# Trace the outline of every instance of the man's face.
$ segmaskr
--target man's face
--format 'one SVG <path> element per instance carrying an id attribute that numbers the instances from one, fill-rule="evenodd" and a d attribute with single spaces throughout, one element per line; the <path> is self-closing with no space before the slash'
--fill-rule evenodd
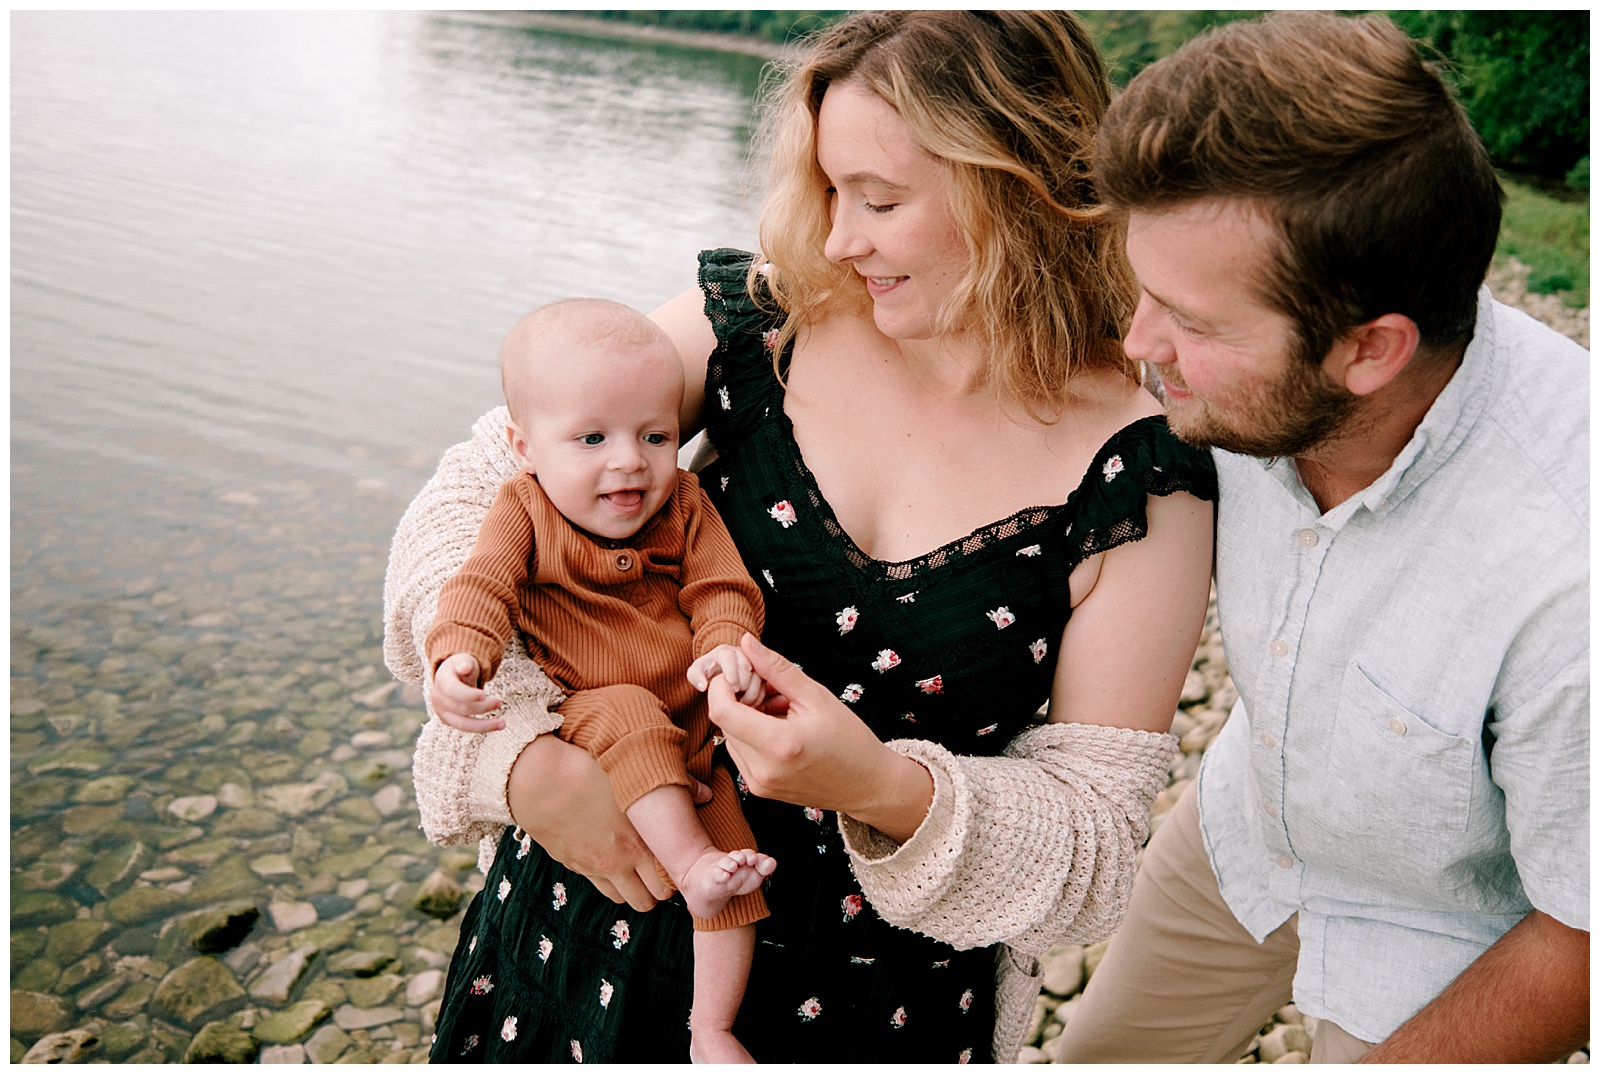
<path id="1" fill-rule="evenodd" d="M 1185 442 L 1255 456 L 1295 456 L 1336 435 L 1349 419 L 1357 398 L 1300 355 L 1294 323 L 1258 298 L 1260 282 L 1269 271 L 1277 237 L 1271 222 L 1246 204 L 1230 200 L 1201 200 L 1160 212 L 1133 212 L 1130 218 L 1126 248 L 1141 285 L 1141 297 L 1124 345 L 1130 357 L 1148 363 L 1161 380 L 1169 427 Z"/>

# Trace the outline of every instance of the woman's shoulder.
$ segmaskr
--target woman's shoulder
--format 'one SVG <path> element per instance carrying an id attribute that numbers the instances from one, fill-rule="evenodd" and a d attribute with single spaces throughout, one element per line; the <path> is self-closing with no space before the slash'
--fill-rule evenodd
<path id="1" fill-rule="evenodd" d="M 711 442 L 724 454 L 736 446 L 770 413 L 774 397 L 781 387 L 771 351 L 783 315 L 761 284 L 761 276 L 756 276 L 756 294 L 751 294 L 750 269 L 757 255 L 732 248 L 703 251 L 699 256 L 699 283 L 703 294 L 705 311 L 718 343 L 707 364 L 705 422 Z"/>

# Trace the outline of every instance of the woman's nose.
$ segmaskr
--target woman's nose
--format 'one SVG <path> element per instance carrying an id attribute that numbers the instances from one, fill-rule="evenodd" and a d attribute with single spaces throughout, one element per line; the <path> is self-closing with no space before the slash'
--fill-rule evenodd
<path id="1" fill-rule="evenodd" d="M 824 249 L 827 259 L 836 263 L 843 263 L 860 258 L 870 251 L 870 244 L 856 224 L 854 214 L 841 206 L 837 195 L 833 195 L 831 208 L 832 224 Z"/>

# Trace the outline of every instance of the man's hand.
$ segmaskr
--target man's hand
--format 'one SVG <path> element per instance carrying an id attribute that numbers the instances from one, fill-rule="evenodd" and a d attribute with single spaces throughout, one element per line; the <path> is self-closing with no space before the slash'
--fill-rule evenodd
<path id="1" fill-rule="evenodd" d="M 497 710 L 503 702 L 479 688 L 480 666 L 475 658 L 465 653 L 457 653 L 442 661 L 435 674 L 429 697 L 434 711 L 446 725 L 458 730 L 480 733 L 498 730 L 506 726 L 503 718 L 484 718 L 484 714 Z"/>
<path id="2" fill-rule="evenodd" d="M 766 696 L 765 686 L 761 676 L 756 673 L 748 656 L 738 647 L 725 644 L 717 646 L 691 664 L 686 673 L 689 682 L 702 693 L 707 690 L 711 679 L 719 674 L 726 679 L 741 703 L 753 706 L 760 705 Z"/>
<path id="3" fill-rule="evenodd" d="M 1496 942 L 1438 996 L 1389 1037 L 1365 1054 L 1359 1062 L 1462 1063 L 1550 1062 L 1571 1055 L 1589 1039 L 1589 935 L 1535 909 Z"/>

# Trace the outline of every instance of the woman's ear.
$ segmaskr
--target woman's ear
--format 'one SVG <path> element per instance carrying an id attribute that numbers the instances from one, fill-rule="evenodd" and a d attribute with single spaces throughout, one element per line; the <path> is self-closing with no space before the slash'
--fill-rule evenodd
<path id="1" fill-rule="evenodd" d="M 1355 327 L 1336 343 L 1323 363 L 1324 373 L 1354 395 L 1367 396 L 1387 385 L 1407 367 L 1418 350 L 1420 334 L 1414 322 L 1405 315 L 1390 313 Z"/>

